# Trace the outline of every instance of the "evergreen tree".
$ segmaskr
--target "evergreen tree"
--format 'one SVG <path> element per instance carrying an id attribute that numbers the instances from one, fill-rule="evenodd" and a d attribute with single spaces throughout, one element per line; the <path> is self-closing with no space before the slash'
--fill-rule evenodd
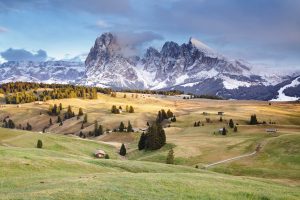
<path id="1" fill-rule="evenodd" d="M 126 149 L 124 144 L 122 143 L 119 154 L 122 156 L 125 156 L 126 154 Z"/>
<path id="2" fill-rule="evenodd" d="M 60 118 L 60 114 L 59 116 L 58 114 L 57 123 L 61 123 L 62 121 L 61 116 Z"/>
<path id="3" fill-rule="evenodd" d="M 32 130 L 32 126 L 27 122 L 26 130 Z"/>
<path id="4" fill-rule="evenodd" d="M 255 114 L 253 115 L 251 115 L 250 121 L 250 125 L 254 125 L 258 124 L 257 118 Z"/>
<path id="5" fill-rule="evenodd" d="M 226 135 L 227 133 L 227 131 L 225 127 L 223 127 L 222 131 L 222 135 Z"/>
<path id="6" fill-rule="evenodd" d="M 174 164 L 174 153 L 173 148 L 171 148 L 168 153 L 166 161 L 166 164 Z"/>
<path id="7" fill-rule="evenodd" d="M 223 120 L 221 116 L 219 120 L 221 123 Z"/>
<path id="8" fill-rule="evenodd" d="M 169 108 L 167 112 L 167 117 L 170 118 L 174 117 L 173 116 L 173 114 L 170 110 Z"/>
<path id="9" fill-rule="evenodd" d="M 167 119 L 168 119 L 168 116 L 164 109 L 162 109 L 161 112 L 162 116 L 162 120 Z"/>
<path id="10" fill-rule="evenodd" d="M 59 105 L 59 110 L 62 110 L 63 109 L 62 104 L 61 102 Z"/>
<path id="11" fill-rule="evenodd" d="M 234 132 L 237 132 L 238 130 L 236 125 L 234 128 Z"/>
<path id="12" fill-rule="evenodd" d="M 158 113 L 156 121 L 157 123 L 161 123 L 163 120 L 162 114 L 161 111 L 158 111 Z"/>
<path id="13" fill-rule="evenodd" d="M 234 123 L 232 119 L 230 119 L 229 122 L 229 126 L 230 128 L 234 128 Z"/>
<path id="14" fill-rule="evenodd" d="M 42 148 L 43 145 L 42 140 L 39 139 L 37 142 L 37 148 Z"/>
<path id="15" fill-rule="evenodd" d="M 83 111 L 82 108 L 79 108 L 78 116 L 82 116 L 83 115 Z"/>
<path id="16" fill-rule="evenodd" d="M 87 113 L 86 115 L 85 113 L 83 123 L 87 123 L 88 119 Z"/>
<path id="17" fill-rule="evenodd" d="M 134 109 L 133 106 L 130 106 L 129 109 L 129 113 L 134 113 Z"/>
<path id="18" fill-rule="evenodd" d="M 176 117 L 175 114 L 171 120 L 172 122 L 176 122 Z"/>
<path id="19" fill-rule="evenodd" d="M 81 124 L 81 129 L 84 129 L 84 123 Z"/>
<path id="20" fill-rule="evenodd" d="M 153 125 L 149 127 L 147 133 L 147 137 L 145 145 L 145 149 L 152 150 L 160 149 L 164 144 L 165 146 L 166 140 L 165 132 L 163 129 L 161 124 L 156 124 L 154 123 Z"/>
<path id="21" fill-rule="evenodd" d="M 133 128 L 130 122 L 131 121 L 128 121 L 127 132 L 134 132 Z"/>
<path id="22" fill-rule="evenodd" d="M 52 118 L 49 119 L 49 124 L 50 126 L 53 125 Z"/>
<path id="23" fill-rule="evenodd" d="M 123 132 L 125 128 L 125 126 L 123 122 L 121 122 L 119 126 L 119 132 Z"/>
<path id="24" fill-rule="evenodd" d="M 98 130 L 97 136 L 98 135 L 99 136 L 103 134 L 103 129 L 102 125 L 99 125 Z"/>
<path id="25" fill-rule="evenodd" d="M 95 120 L 94 129 L 94 136 L 98 136 L 98 122 L 99 121 Z"/>
<path id="26" fill-rule="evenodd" d="M 196 121 L 195 123 L 194 121 L 194 127 L 198 126 L 197 125 Z"/>
<path id="27" fill-rule="evenodd" d="M 146 124 L 149 128 L 150 125 L 148 121 L 147 120 L 147 124 Z"/>
<path id="28" fill-rule="evenodd" d="M 83 137 L 83 132 L 81 131 L 80 130 L 79 137 Z"/>
<path id="29" fill-rule="evenodd" d="M 197 123 L 197 126 L 200 126 L 201 122 L 199 120 Z"/>
<path id="30" fill-rule="evenodd" d="M 146 134 L 143 132 L 140 137 L 140 139 L 138 145 L 138 149 L 141 150 L 145 149 L 146 138 Z"/>

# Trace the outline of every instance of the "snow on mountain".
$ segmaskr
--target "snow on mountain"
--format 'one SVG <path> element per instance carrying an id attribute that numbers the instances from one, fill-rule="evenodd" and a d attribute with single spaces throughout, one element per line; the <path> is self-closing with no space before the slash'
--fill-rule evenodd
<path id="1" fill-rule="evenodd" d="M 150 47 L 146 51 L 142 57 L 129 57 L 123 54 L 121 43 L 117 37 L 110 33 L 105 33 L 96 39 L 94 46 L 91 49 L 85 62 L 86 66 L 85 79 L 80 83 L 90 85 L 102 85 L 107 87 L 118 88 L 167 90 L 168 89 L 178 89 L 198 94 L 218 94 L 230 99 L 230 95 L 236 98 L 255 98 L 252 88 L 257 88 L 268 93 L 261 99 L 268 99 L 275 95 L 273 86 L 277 85 L 292 78 L 292 76 L 282 76 L 270 73 L 257 73 L 253 70 L 251 65 L 244 61 L 231 59 L 219 54 L 206 45 L 202 42 L 192 37 L 188 42 L 180 45 L 172 41 L 167 41 L 160 50 Z M 261 98 L 258 95 L 257 99 Z"/>
<path id="2" fill-rule="evenodd" d="M 298 96 L 288 96 L 285 94 L 285 90 L 288 88 L 292 88 L 297 86 L 300 85 L 300 77 L 299 77 L 295 79 L 291 82 L 292 83 L 286 85 L 282 87 L 278 90 L 278 96 L 270 101 L 295 101 L 299 99 L 300 99 L 300 97 Z"/>
<path id="3" fill-rule="evenodd" d="M 206 94 L 219 95 L 225 98 L 234 99 L 258 99 L 262 100 L 279 99 L 288 99 L 287 96 L 294 97 L 292 96 L 300 97 L 298 90 L 299 85 L 295 78 L 300 75 L 300 72 L 286 73 L 274 73 L 274 71 L 259 71 L 245 61 L 230 59 L 216 52 L 202 42 L 194 38 L 190 38 L 188 42 L 180 45 L 172 41 L 166 41 L 160 50 L 150 47 L 148 48 L 143 56 L 133 56 L 126 53 L 128 47 L 124 47 L 124 43 L 118 37 L 111 33 L 104 33 L 96 39 L 94 44 L 87 56 L 83 54 L 74 58 L 65 57 L 67 58 L 60 61 L 32 62 L 7 62 L 0 65 L 0 83 L 15 81 L 23 81 L 53 83 L 67 83 L 103 87 L 109 87 L 117 89 L 141 89 L 164 90 L 176 89 L 196 94 Z M 80 62 L 86 57 L 85 63 Z"/>
<path id="4" fill-rule="evenodd" d="M 10 61 L 0 65 L 0 83 L 12 82 L 19 81 L 34 82 L 57 83 L 75 83 L 79 81 L 83 77 L 85 68 L 83 63 L 79 62 L 61 61 L 31 62 L 33 61 Z"/>

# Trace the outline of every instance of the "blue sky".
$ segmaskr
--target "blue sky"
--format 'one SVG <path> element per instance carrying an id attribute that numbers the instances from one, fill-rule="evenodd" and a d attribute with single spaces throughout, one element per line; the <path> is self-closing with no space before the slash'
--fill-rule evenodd
<path id="1" fill-rule="evenodd" d="M 172 40 L 180 43 L 187 42 L 192 35 L 214 49 L 230 57 L 244 59 L 256 65 L 263 65 L 282 68 L 300 68 L 300 0 L 253 0 L 249 1 L 235 0 L 162 0 L 158 1 L 150 0 L 88 0 L 82 1 L 70 0 L 0 0 L 0 51 L 2 56 L 1 61 L 19 59 L 43 60 L 51 58 L 59 59 L 67 56 L 71 57 L 87 53 L 96 39 L 101 33 L 109 31 L 117 33 L 125 40 L 140 49 L 151 44 L 158 49 L 166 40 Z"/>

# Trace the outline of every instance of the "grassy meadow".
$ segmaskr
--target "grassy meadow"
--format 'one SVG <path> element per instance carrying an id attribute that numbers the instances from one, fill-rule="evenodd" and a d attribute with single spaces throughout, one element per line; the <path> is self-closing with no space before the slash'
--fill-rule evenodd
<path id="1" fill-rule="evenodd" d="M 1 104 L 0 111 L 0 120 L 8 116 L 18 125 L 25 125 L 28 121 L 33 127 L 33 132 L 0 128 L 0 199 L 147 199 L 221 199 L 269 199 L 300 199 L 300 104 L 281 102 L 274 102 L 248 101 L 193 99 L 182 99 L 182 96 L 170 96 L 138 94 L 138 98 L 134 95 L 127 93 L 124 99 L 124 93 L 118 93 L 116 98 L 102 94 L 98 94 L 98 100 L 76 99 L 49 100 L 41 104 L 31 103 L 16 105 Z M 87 132 L 93 130 L 95 119 L 106 129 L 116 129 L 122 120 L 126 125 L 129 120 L 135 129 L 143 129 L 147 127 L 145 123 L 155 120 L 157 113 L 160 109 L 171 110 L 176 116 L 177 121 L 165 127 L 167 143 L 163 148 L 155 151 L 139 151 L 137 146 L 141 131 L 130 133 L 118 132 L 108 133 L 95 138 L 82 139 L 77 136 L 80 131 Z M 49 104 L 62 104 L 65 111 L 69 104 L 76 115 L 80 106 L 88 116 L 88 123 L 81 129 L 83 117 L 79 119 L 73 118 L 66 120 L 61 127 L 56 122 L 57 117 L 48 115 Z M 217 165 L 207 169 L 203 169 L 207 164 L 253 152 L 260 144 L 261 150 L 253 156 Z M 134 107 L 135 113 L 112 114 L 110 110 L 112 105 L 121 106 L 124 110 L 127 104 Z M 101 149 L 109 154 L 110 159 L 95 159 L 92 153 L 97 149 Z M 175 159 L 175 165 L 165 165 L 167 153 L 172 148 L 174 149 Z M 256 114 L 259 121 L 267 124 L 255 125 L 249 125 L 249 121 L 252 114 Z M 122 143 L 126 144 L 127 154 L 124 158 L 118 154 L 119 148 Z M 229 119 L 237 123 L 238 131 L 234 132 L 228 125 Z M 224 136 L 218 133 L 219 129 L 224 127 L 228 128 L 228 134 Z M 43 141 L 43 149 L 36 149 L 36 143 L 39 138 Z M 43 128 L 48 125 L 50 116 L 54 124 L 46 129 L 46 133 L 42 133 Z M 265 131 L 269 128 L 278 129 L 277 133 L 269 134 Z M 200 121 L 205 126 L 193 127 L 195 121 Z M 220 122 L 219 111 L 225 112 Z M 206 123 L 206 118 L 210 118 L 210 123 Z"/>

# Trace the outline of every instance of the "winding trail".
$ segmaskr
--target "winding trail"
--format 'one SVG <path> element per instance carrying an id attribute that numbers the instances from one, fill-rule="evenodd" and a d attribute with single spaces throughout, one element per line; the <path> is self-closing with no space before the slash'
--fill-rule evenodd
<path id="1" fill-rule="evenodd" d="M 256 148 L 254 152 L 247 154 L 246 154 L 239 156 L 227 159 L 213 163 L 206 165 L 203 167 L 206 169 L 213 166 L 224 163 L 232 161 L 237 160 L 248 157 L 253 156 L 259 152 L 261 148 L 261 147 L 260 143 Z"/>

